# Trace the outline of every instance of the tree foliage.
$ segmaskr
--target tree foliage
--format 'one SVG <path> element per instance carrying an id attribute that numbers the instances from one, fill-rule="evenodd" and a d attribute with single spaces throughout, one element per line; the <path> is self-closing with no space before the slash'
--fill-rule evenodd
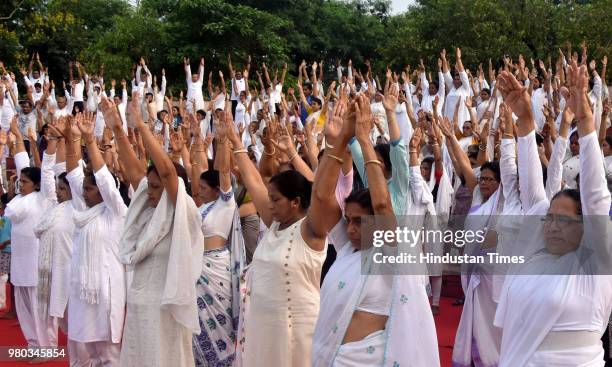
<path id="1" fill-rule="evenodd" d="M 141 0 L 137 2 L 122 0 L 7 0 L 0 3 L 0 58 L 16 72 L 18 66 L 26 66 L 32 52 L 38 51 L 56 81 L 67 77 L 67 62 L 78 59 L 91 72 L 104 63 L 107 77 L 118 79 L 131 77 L 132 66 L 142 55 L 153 72 L 157 73 L 164 66 L 171 83 L 183 80 L 182 57 L 189 57 L 194 68 L 202 56 L 206 58 L 207 71 L 227 68 L 227 54 L 232 54 L 235 66 L 243 66 L 248 55 L 252 55 L 254 64 L 265 62 L 273 68 L 280 68 L 284 62 L 289 63 L 289 72 L 295 72 L 295 67 L 301 60 L 324 61 L 325 70 L 331 77 L 336 60 L 352 59 L 356 67 L 362 67 L 366 59 L 373 59 L 375 70 L 382 71 L 388 64 L 398 67 L 417 63 L 421 57 L 432 68 L 442 47 L 450 51 L 458 46 L 462 47 L 465 65 L 472 68 L 490 58 L 496 61 L 505 54 L 545 59 L 570 41 L 576 48 L 583 39 L 589 43 L 589 55 L 598 58 L 612 53 L 612 23 L 607 19 L 612 9 L 612 0 L 575 1 L 567 0 L 524 0 L 508 1 L 486 0 L 419 0 L 403 14 L 390 15 L 390 0 L 287 0 L 280 3 L 275 0 Z"/>

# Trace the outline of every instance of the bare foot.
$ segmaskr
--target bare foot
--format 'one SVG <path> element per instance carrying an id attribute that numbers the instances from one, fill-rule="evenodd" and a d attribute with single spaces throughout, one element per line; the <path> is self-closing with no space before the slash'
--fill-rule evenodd
<path id="1" fill-rule="evenodd" d="M 435 306 L 433 305 L 431 306 L 432 314 L 435 316 L 439 314 L 440 310 L 439 311 L 439 306 Z"/>

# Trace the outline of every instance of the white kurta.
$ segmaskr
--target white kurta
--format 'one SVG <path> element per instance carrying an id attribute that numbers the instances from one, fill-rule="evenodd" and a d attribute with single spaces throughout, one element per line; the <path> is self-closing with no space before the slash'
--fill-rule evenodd
<path id="1" fill-rule="evenodd" d="M 50 215 L 57 215 L 57 218 L 53 220 L 53 224 L 44 232 L 40 235 L 41 243 L 41 251 L 45 246 L 42 241 L 49 241 L 49 246 L 52 246 L 51 271 L 49 293 L 49 315 L 60 318 L 64 317 L 68 301 L 70 286 L 70 267 L 73 248 L 74 231 L 73 208 L 72 203 L 68 201 L 59 212 L 54 211 L 55 206 L 50 208 L 45 212 L 45 216 Z M 56 201 L 55 179 L 54 168 L 56 155 L 45 154 L 43 158 L 41 180 L 41 190 L 48 198 L 52 198 Z"/>
<path id="2" fill-rule="evenodd" d="M 101 286 L 97 304 L 91 304 L 80 298 L 78 286 L 78 275 L 76 270 L 82 265 L 78 263 L 80 247 L 75 246 L 71 265 L 71 284 L 68 313 L 70 319 L 68 334 L 69 339 L 83 343 L 103 341 L 111 341 L 118 344 L 121 340 L 125 312 L 126 294 L 125 270 L 118 257 L 119 250 L 118 244 L 122 231 L 127 209 L 116 186 L 115 182 L 105 165 L 99 171 L 95 173 L 96 183 L 106 207 L 102 215 L 94 219 L 101 229 L 99 241 L 104 247 L 102 252 L 100 281 Z M 70 184 L 73 200 L 73 204 L 76 210 L 87 210 L 82 194 L 84 174 L 80 166 L 68 173 L 67 178 Z M 76 233 L 75 244 L 79 243 L 80 233 Z"/>
<path id="3" fill-rule="evenodd" d="M 35 287 L 38 281 L 38 258 L 39 244 L 33 230 L 34 224 L 38 222 L 47 208 L 53 204 L 41 191 L 36 191 L 24 196 L 18 195 L 9 202 L 5 211 L 5 215 L 10 219 L 12 224 L 11 233 L 11 282 L 14 286 Z M 22 152 L 15 155 L 15 159 L 16 169 L 19 175 L 22 168 L 29 166 L 29 159 L 26 152 Z"/>
<path id="4" fill-rule="evenodd" d="M 165 190 L 156 208 L 149 206 L 147 191 L 148 185 L 147 179 L 143 178 L 133 198 L 127 215 L 126 228 L 121 240 L 121 260 L 134 268 L 134 278 L 128 291 L 126 320 L 121 355 L 121 365 L 126 366 L 186 366 L 194 364 L 192 349 L 192 332 L 199 329 L 196 307 L 195 283 L 201 271 L 202 263 L 199 259 L 203 250 L 203 238 L 199 229 L 201 219 L 196 206 L 186 192 L 181 179 L 176 204 L 172 203 Z M 180 300 L 170 299 L 174 293 Z"/>

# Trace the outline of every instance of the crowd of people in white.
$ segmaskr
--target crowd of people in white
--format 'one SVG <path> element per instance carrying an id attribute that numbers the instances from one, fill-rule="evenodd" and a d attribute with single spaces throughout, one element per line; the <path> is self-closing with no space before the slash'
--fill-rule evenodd
<path id="1" fill-rule="evenodd" d="M 205 60 L 200 58 L 196 74 L 185 57 L 186 94 L 175 100 L 168 95 L 164 68 L 159 83 L 142 58 L 135 67 L 130 90 L 127 81 L 105 83 L 103 66 L 97 75 L 87 73 L 79 62 L 69 63 L 70 79 L 59 92 L 36 53 L 28 70 L 20 69 L 24 83 L 0 63 L 0 150 L 3 162 L 2 226 L 10 230 L 0 241 L 0 274 L 10 275 L 20 327 L 30 347 L 57 347 L 59 327 L 67 334 L 70 366 L 440 366 L 434 317 L 439 311 L 444 266 L 431 266 L 424 275 L 368 275 L 361 225 L 363 216 L 412 217 L 446 229 L 451 216 L 466 216 L 465 229 L 488 229 L 487 243 L 474 243 L 466 251 L 494 251 L 509 243 L 525 243 L 526 267 L 521 272 L 499 276 L 483 268 L 462 276 L 465 300 L 453 352 L 453 366 L 603 366 L 607 359 L 602 342 L 612 308 L 612 272 L 570 274 L 591 242 L 581 237 L 587 230 L 586 216 L 607 218 L 598 232 L 598 257 L 611 251 L 612 137 L 609 94 L 605 81 L 607 59 L 587 61 L 587 47 L 581 44 L 581 54 L 560 51 L 556 63 L 505 57 L 471 72 L 464 67 L 457 47 L 452 67 L 444 50 L 439 55 L 435 79 L 422 62 L 412 72 L 409 66 L 397 74 L 388 68 L 382 84 L 367 61 L 364 70 L 336 64 L 337 80 L 326 81 L 323 63 L 299 64 L 296 88 L 285 86 L 287 63 L 273 72 L 263 63 L 252 79 L 250 56 L 241 70 L 228 58 L 229 84 L 221 71 L 208 73 L 208 95 L 204 94 Z M 442 255 L 445 246 L 423 245 L 419 251 Z M 26 85 L 25 99 L 20 99 L 19 85 Z"/>

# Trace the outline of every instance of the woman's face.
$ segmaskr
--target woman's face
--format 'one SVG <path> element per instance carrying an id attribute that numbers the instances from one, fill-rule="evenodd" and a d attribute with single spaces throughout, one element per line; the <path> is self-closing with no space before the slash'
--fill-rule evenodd
<path id="1" fill-rule="evenodd" d="M 151 207 L 156 207 L 160 200 L 164 189 L 163 185 L 159 176 L 155 171 L 152 171 L 147 174 L 148 185 L 147 190 L 148 202 Z"/>
<path id="2" fill-rule="evenodd" d="M 362 216 L 368 216 L 373 215 L 367 209 L 363 208 L 357 203 L 347 203 L 345 207 L 345 212 L 344 216 L 347 223 L 347 235 L 352 244 L 355 248 L 360 249 L 361 247 L 361 241 L 362 235 L 361 230 Z"/>
<path id="3" fill-rule="evenodd" d="M 19 180 L 19 191 L 22 196 L 24 196 L 36 191 L 39 186 L 39 185 L 34 183 L 31 179 L 24 174 L 21 174 Z"/>
<path id="4" fill-rule="evenodd" d="M 578 155 L 579 153 L 579 144 L 578 140 L 579 140 L 578 136 L 575 134 L 573 134 L 570 138 L 570 149 L 573 156 Z"/>
<path id="5" fill-rule="evenodd" d="M 485 170 L 481 170 L 479 181 L 479 187 L 484 201 L 488 200 L 489 197 L 497 190 L 499 186 L 499 182 L 496 180 L 494 172 L 488 169 L 483 169 Z"/>
<path id="6" fill-rule="evenodd" d="M 89 208 L 93 207 L 103 202 L 103 199 L 99 191 L 98 187 L 94 184 L 90 178 L 86 177 L 83 182 L 83 198 L 86 204 Z"/>
<path id="7" fill-rule="evenodd" d="M 462 83 L 460 75 L 457 73 L 453 78 L 453 84 L 456 89 L 459 89 L 462 85 Z"/>
<path id="8" fill-rule="evenodd" d="M 468 121 L 464 122 L 462 129 L 463 136 L 466 137 L 471 136 L 473 133 L 472 126 L 471 122 L 466 122 Z"/>
<path id="9" fill-rule="evenodd" d="M 544 233 L 546 244 L 546 248 L 550 254 L 561 256 L 578 248 L 582 237 L 583 229 L 581 218 L 578 214 L 578 210 L 576 202 L 572 199 L 566 196 L 559 196 L 552 201 L 547 215 L 544 220 Z"/>
<path id="10" fill-rule="evenodd" d="M 56 186 L 56 190 L 58 202 L 61 203 L 72 199 L 71 194 L 70 187 L 62 180 L 58 180 Z"/>
<path id="11" fill-rule="evenodd" d="M 269 208 L 274 220 L 283 223 L 288 222 L 293 216 L 295 212 L 299 210 L 299 199 L 290 200 L 281 194 L 281 192 L 277 189 L 275 184 L 272 183 L 268 185 Z"/>
<path id="12" fill-rule="evenodd" d="M 429 162 L 423 161 L 420 166 L 421 175 L 425 181 L 429 181 L 430 179 L 432 166 L 431 165 Z"/>
<path id="13" fill-rule="evenodd" d="M 200 189 L 198 197 L 202 203 L 208 203 L 217 200 L 219 196 L 219 190 L 216 188 L 211 187 L 205 180 L 200 180 Z"/>
<path id="14" fill-rule="evenodd" d="M 240 97 L 240 101 L 244 103 L 246 100 L 246 93 L 243 91 L 241 91 L 239 97 Z"/>
<path id="15" fill-rule="evenodd" d="M 603 153 L 605 157 L 612 155 L 612 147 L 608 144 L 607 140 L 604 139 L 602 146 Z"/>

